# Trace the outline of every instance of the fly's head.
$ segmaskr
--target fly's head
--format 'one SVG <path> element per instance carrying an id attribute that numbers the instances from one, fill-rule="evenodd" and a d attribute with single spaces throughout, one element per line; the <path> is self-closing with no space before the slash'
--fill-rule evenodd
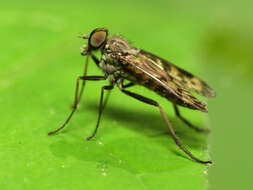
<path id="1" fill-rule="evenodd" d="M 81 55 L 82 54 L 84 56 L 92 52 L 103 48 L 105 45 L 107 41 L 108 34 L 108 30 L 104 28 L 96 28 L 88 35 L 80 36 L 84 39 L 88 40 L 88 45 L 85 45 L 82 49 Z"/>

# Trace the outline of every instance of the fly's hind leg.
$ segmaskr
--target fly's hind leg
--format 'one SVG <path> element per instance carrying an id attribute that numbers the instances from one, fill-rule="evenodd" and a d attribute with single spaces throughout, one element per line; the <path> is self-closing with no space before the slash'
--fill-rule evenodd
<path id="1" fill-rule="evenodd" d="M 174 104 L 174 109 L 177 116 L 178 117 L 189 127 L 193 129 L 198 132 L 200 132 L 207 133 L 211 131 L 208 129 L 206 129 L 200 128 L 192 124 L 186 119 L 182 116 L 181 115 L 179 110 L 176 104 Z"/>
<path id="2" fill-rule="evenodd" d="M 119 85 L 121 91 L 127 95 L 132 97 L 145 103 L 158 107 L 163 119 L 165 122 L 168 128 L 173 139 L 179 148 L 184 151 L 187 155 L 197 162 L 204 164 L 212 164 L 212 162 L 210 161 L 204 161 L 197 158 L 189 151 L 182 145 L 179 139 L 175 133 L 163 110 L 163 108 L 155 101 L 151 99 L 147 98 L 143 96 L 129 91 L 124 89 L 122 86 L 123 85 Z"/>

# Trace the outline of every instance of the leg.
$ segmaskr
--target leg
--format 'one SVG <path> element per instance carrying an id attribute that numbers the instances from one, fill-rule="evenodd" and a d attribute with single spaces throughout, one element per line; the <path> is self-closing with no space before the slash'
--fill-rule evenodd
<path id="1" fill-rule="evenodd" d="M 107 104 L 110 94 L 111 91 L 109 91 L 108 94 L 106 94 L 105 100 L 103 106 L 103 110 Z M 135 83 L 131 82 L 125 85 L 123 83 L 122 87 L 124 88 L 127 88 L 135 85 Z"/>
<path id="2" fill-rule="evenodd" d="M 163 118 L 168 128 L 173 139 L 179 148 L 182 150 L 189 156 L 194 160 L 197 162 L 205 164 L 212 164 L 212 162 L 210 161 L 203 161 L 197 158 L 188 151 L 181 143 L 175 133 L 164 112 L 162 107 L 155 101 L 153 100 L 142 96 L 126 90 L 123 88 L 121 88 L 121 91 L 126 94 L 136 99 L 148 104 L 158 107 Z"/>
<path id="3" fill-rule="evenodd" d="M 106 80 L 107 76 L 81 76 L 77 78 L 76 86 L 75 95 L 74 104 L 72 110 L 72 111 L 65 122 L 64 123 L 63 125 L 54 131 L 48 133 L 48 135 L 50 135 L 54 134 L 63 129 L 72 117 L 72 116 L 76 110 L 77 109 L 78 99 L 79 85 L 79 81 L 82 80 Z"/>
<path id="4" fill-rule="evenodd" d="M 206 133 L 211 132 L 207 129 L 205 129 L 199 128 L 193 125 L 187 120 L 182 116 L 181 115 L 178 108 L 176 104 L 174 104 L 174 108 L 177 116 L 187 125 L 191 128 L 199 132 L 204 132 Z"/>
<path id="5" fill-rule="evenodd" d="M 109 92 L 107 93 L 103 104 L 103 108 L 102 108 L 103 110 L 106 106 L 110 96 L 111 91 L 107 91 Z"/>
<path id="6" fill-rule="evenodd" d="M 99 110 L 97 122 L 96 127 L 94 131 L 91 136 L 87 137 L 86 140 L 90 140 L 91 139 L 95 136 L 98 129 L 102 113 L 104 106 L 103 107 L 103 102 L 104 90 L 109 90 L 113 89 L 114 86 L 112 85 L 108 86 L 103 86 L 101 89 L 101 93 L 99 106 Z"/>
<path id="7" fill-rule="evenodd" d="M 78 97 L 77 104 L 80 102 L 82 97 L 85 86 L 85 84 L 86 80 L 82 80 L 82 84 L 80 92 Z M 89 55 L 90 54 L 86 55 L 86 59 L 85 64 L 83 76 L 86 76 L 88 67 L 88 63 Z"/>
<path id="8" fill-rule="evenodd" d="M 135 85 L 135 83 L 131 82 L 125 85 L 123 83 L 122 88 L 126 89 L 125 88 L 131 87 Z"/>
<path id="9" fill-rule="evenodd" d="M 86 58 L 84 70 L 83 76 L 86 76 L 87 75 L 88 65 L 88 61 L 90 54 L 91 56 L 91 57 L 98 67 L 99 65 L 99 61 L 97 57 L 92 54 L 88 53 L 87 55 L 87 53 L 84 49 L 84 52 L 81 54 L 84 56 L 86 56 Z M 82 80 L 82 86 L 78 97 L 77 104 L 80 102 L 82 97 L 85 86 L 86 80 Z"/>

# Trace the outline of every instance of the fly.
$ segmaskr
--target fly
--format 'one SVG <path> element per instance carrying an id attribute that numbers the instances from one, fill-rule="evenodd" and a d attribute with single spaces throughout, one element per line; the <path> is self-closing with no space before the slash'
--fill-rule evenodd
<path id="1" fill-rule="evenodd" d="M 104 28 L 97 28 L 88 35 L 80 36 L 84 39 L 88 40 L 88 45 L 83 47 L 81 54 L 86 57 L 86 62 L 83 76 L 77 77 L 74 103 L 72 111 L 63 125 L 54 131 L 48 133 L 48 135 L 54 134 L 63 129 L 70 120 L 77 108 L 77 106 L 81 99 L 85 85 L 85 81 L 89 80 L 94 81 L 110 79 L 110 85 L 102 86 L 99 107 L 99 112 L 96 126 L 94 132 L 86 139 L 88 140 L 92 139 L 96 134 L 98 129 L 103 109 L 103 99 L 105 90 L 109 91 L 113 89 L 115 85 L 125 94 L 140 101 L 158 108 L 162 117 L 166 124 L 173 139 L 179 148 L 185 152 L 190 157 L 197 162 L 205 164 L 212 164 L 212 161 L 204 161 L 199 159 L 183 146 L 174 131 L 171 124 L 167 118 L 163 109 L 157 101 L 151 99 L 128 90 L 126 89 L 135 85 L 141 85 L 157 93 L 173 103 L 176 114 L 183 122 L 193 129 L 200 132 L 206 132 L 209 130 L 199 128 L 193 125 L 180 114 L 178 107 L 177 105 L 204 112 L 207 112 L 206 104 L 200 101 L 193 96 L 190 92 L 195 92 L 203 96 L 210 98 L 215 97 L 215 92 L 207 83 L 190 73 L 155 55 L 146 51 L 131 46 L 128 41 L 119 36 L 108 37 L 108 30 Z M 104 72 L 104 76 L 87 76 L 88 59 L 91 58 L 96 64 Z M 98 50 L 100 50 L 102 54 L 101 58 L 99 59 L 92 53 Z M 80 90 L 79 84 L 82 80 L 82 85 Z M 128 80 L 127 84 L 123 83 Z"/>

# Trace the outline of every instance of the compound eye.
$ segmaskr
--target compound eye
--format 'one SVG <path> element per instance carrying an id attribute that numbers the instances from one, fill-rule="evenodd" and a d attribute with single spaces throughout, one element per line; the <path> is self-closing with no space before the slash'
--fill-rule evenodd
<path id="1" fill-rule="evenodd" d="M 106 40 L 107 36 L 107 30 L 103 29 L 97 29 L 93 31 L 90 37 L 89 42 L 92 47 L 96 49 L 100 47 Z"/>

